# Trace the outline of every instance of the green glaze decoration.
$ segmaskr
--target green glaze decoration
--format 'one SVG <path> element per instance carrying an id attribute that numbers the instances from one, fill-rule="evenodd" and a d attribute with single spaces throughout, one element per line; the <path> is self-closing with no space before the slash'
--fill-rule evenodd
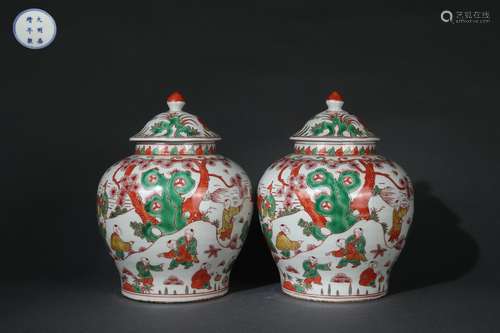
<path id="1" fill-rule="evenodd" d="M 142 186 L 147 189 L 152 189 L 158 187 L 162 188 L 161 195 L 155 194 L 146 201 L 144 210 L 161 221 L 155 227 L 160 229 L 163 234 L 169 234 L 177 231 L 183 228 L 186 224 L 186 219 L 183 215 L 182 210 L 182 206 L 183 200 L 182 196 L 190 191 L 194 188 L 195 183 L 189 171 L 179 171 L 172 174 L 170 178 L 167 178 L 156 169 L 152 169 L 143 173 L 141 179 Z M 152 233 L 152 223 L 147 223 L 144 232 L 144 236 L 149 240 L 155 240 L 159 236 Z"/>
<path id="2" fill-rule="evenodd" d="M 330 194 L 322 194 L 318 196 L 315 202 L 315 209 L 320 214 L 330 219 L 325 226 L 333 233 L 341 233 L 347 230 L 356 223 L 357 219 L 352 213 L 350 207 L 350 200 L 349 193 L 358 189 L 361 184 L 361 180 L 358 173 L 354 171 L 342 171 L 336 180 L 332 174 L 322 167 L 309 173 L 306 180 L 308 186 L 312 188 L 317 188 L 326 187 L 330 190 Z"/>

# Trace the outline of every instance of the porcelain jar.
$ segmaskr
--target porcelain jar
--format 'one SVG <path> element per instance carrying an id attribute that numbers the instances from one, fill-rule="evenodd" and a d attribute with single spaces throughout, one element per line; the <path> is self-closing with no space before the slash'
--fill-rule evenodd
<path id="1" fill-rule="evenodd" d="M 343 100 L 339 93 L 333 92 L 326 101 L 327 109 L 310 119 L 301 130 L 291 137 L 294 142 L 294 152 L 274 163 L 266 170 L 259 183 L 257 202 L 262 230 L 279 270 L 283 292 L 291 296 L 308 300 L 336 302 L 368 300 L 384 296 L 388 292 L 389 275 L 405 243 L 406 236 L 411 225 L 414 207 L 412 185 L 405 171 L 395 163 L 375 153 L 375 145 L 378 140 L 357 118 L 343 109 Z"/>
<path id="2" fill-rule="evenodd" d="M 252 214 L 251 184 L 243 169 L 231 160 L 215 153 L 217 140 L 221 138 L 206 127 L 199 117 L 183 111 L 185 103 L 180 93 L 173 93 L 167 100 L 169 110 L 159 114 L 146 124 L 144 128 L 130 139 L 136 144 L 134 154 L 116 163 L 105 172 L 98 186 L 97 199 L 98 224 L 120 276 L 122 295 L 136 300 L 156 302 L 187 302 L 217 297 L 227 294 L 231 269 L 245 240 Z"/>

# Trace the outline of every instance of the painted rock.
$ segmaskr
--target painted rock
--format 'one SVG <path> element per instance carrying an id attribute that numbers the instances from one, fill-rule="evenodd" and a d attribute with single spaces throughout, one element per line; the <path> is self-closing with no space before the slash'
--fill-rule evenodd
<path id="1" fill-rule="evenodd" d="M 232 161 L 215 153 L 215 142 L 221 138 L 206 127 L 199 117 L 183 111 L 184 99 L 179 93 L 173 93 L 167 100 L 169 110 L 156 116 L 137 134 L 129 140 L 136 142 L 135 153 L 110 167 L 100 181 L 97 194 L 97 212 L 99 229 L 107 244 L 120 276 L 122 294 L 132 299 L 155 302 L 187 302 L 218 297 L 227 293 L 231 268 L 240 251 L 246 237 L 252 213 L 251 184 L 243 169 Z"/>
<path id="2" fill-rule="evenodd" d="M 342 109 L 343 101 L 339 93 L 333 92 L 326 101 L 328 108 L 311 119 L 290 139 L 294 141 L 294 152 L 271 165 L 259 181 L 257 202 L 262 230 L 279 270 L 283 292 L 294 297 L 311 300 L 337 302 L 367 300 L 382 297 L 387 293 L 390 272 L 405 243 L 405 239 L 412 221 L 413 209 L 413 189 L 409 178 L 400 166 L 375 153 L 375 143 L 379 140 L 355 117 Z"/>

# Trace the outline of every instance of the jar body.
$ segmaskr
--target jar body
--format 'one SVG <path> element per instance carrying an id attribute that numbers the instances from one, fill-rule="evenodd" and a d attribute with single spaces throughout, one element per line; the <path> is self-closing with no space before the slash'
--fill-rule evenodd
<path id="1" fill-rule="evenodd" d="M 412 185 L 404 170 L 396 164 L 378 155 L 349 156 L 293 154 L 285 157 L 269 167 L 259 181 L 257 202 L 262 229 L 279 270 L 283 292 L 292 296 L 311 300 L 337 302 L 364 300 L 377 298 L 387 294 L 390 271 L 404 245 L 406 236 L 411 224 L 414 206 Z"/>
<path id="2" fill-rule="evenodd" d="M 219 155 L 206 154 L 192 155 L 155 155 L 150 148 L 139 147 L 136 152 L 144 154 L 133 155 L 115 164 L 106 171 L 99 184 L 97 196 L 97 209 L 99 228 L 120 275 L 122 294 L 133 299 L 155 302 L 186 302 L 222 296 L 227 292 L 232 264 L 238 255 L 246 237 L 252 215 L 251 184 L 244 171 L 237 164 Z"/>

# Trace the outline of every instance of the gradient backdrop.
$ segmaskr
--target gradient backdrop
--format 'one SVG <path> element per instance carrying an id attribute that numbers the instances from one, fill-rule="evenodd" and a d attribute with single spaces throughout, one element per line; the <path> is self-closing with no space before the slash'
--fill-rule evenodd
<path id="1" fill-rule="evenodd" d="M 243 332 L 286 330 L 290 332 L 362 331 L 495 331 L 500 295 L 498 187 L 499 182 L 499 12 L 492 3 L 469 1 L 426 5 L 416 2 L 406 5 L 287 0 L 254 2 L 180 1 L 116 3 L 79 1 L 12 1 L 2 3 L 0 133 L 2 145 L 1 180 L 1 267 L 0 327 L 3 332 L 85 332 L 89 331 L 152 332 L 192 331 Z M 390 296 L 380 301 L 345 305 L 318 304 L 292 299 L 279 293 L 278 275 L 259 229 L 256 211 L 249 238 L 233 270 L 231 295 L 214 301 L 180 305 L 156 305 L 131 302 L 119 296 L 119 278 L 97 230 L 95 214 L 95 191 L 102 172 L 116 161 L 132 153 L 134 145 L 127 140 L 153 116 L 166 109 L 165 97 L 174 90 L 181 90 L 187 101 L 186 109 L 202 117 L 223 138 L 218 151 L 244 166 L 255 188 L 262 173 L 272 162 L 290 152 L 293 144 L 287 139 L 308 119 L 325 108 L 324 99 L 333 88 L 343 93 L 347 110 L 359 116 L 382 140 L 378 146 L 379 153 L 402 164 L 416 185 L 416 217 L 407 245 L 393 273 Z M 21 9 L 41 7 L 53 15 L 59 27 L 55 42 L 44 50 L 28 50 L 17 43 L 12 34 L 12 21 Z M 447 24 L 440 21 L 441 10 L 489 10 L 491 24 Z"/>

